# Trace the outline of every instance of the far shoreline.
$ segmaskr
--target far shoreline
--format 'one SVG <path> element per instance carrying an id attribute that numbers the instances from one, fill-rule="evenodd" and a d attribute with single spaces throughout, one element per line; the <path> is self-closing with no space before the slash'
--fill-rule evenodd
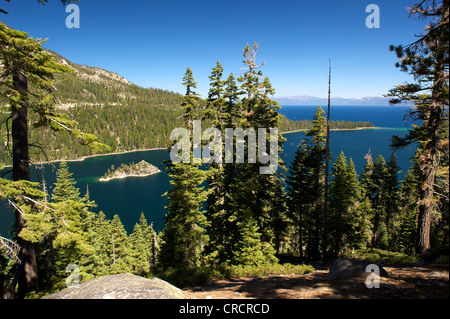
<path id="1" fill-rule="evenodd" d="M 66 162 L 80 162 L 90 158 L 105 156 L 118 155 L 136 152 L 152 151 L 157 150 L 167 150 L 167 147 L 163 148 L 152 148 L 140 149 L 124 151 L 108 153 L 88 155 L 77 158 L 69 159 L 61 159 L 46 161 L 35 162 L 32 166 L 37 166 L 47 164 Z M 379 127 L 360 127 L 358 128 L 331 129 L 329 131 L 357 131 L 361 130 L 382 129 L 396 130 L 399 128 Z M 310 129 L 300 129 L 298 130 L 288 131 L 280 133 L 283 135 L 286 134 L 290 134 L 307 131 Z M 12 167 L 12 165 L 4 165 L 3 169 Z"/>
<path id="2" fill-rule="evenodd" d="M 353 128 L 335 129 L 330 129 L 330 131 L 356 131 L 360 130 L 379 129 L 389 129 L 391 128 L 377 127 L 359 127 L 357 128 Z M 283 132 L 280 134 L 288 134 L 307 131 L 310 129 L 299 129 L 301 130 L 297 130 L 291 131 Z"/>
<path id="3" fill-rule="evenodd" d="M 150 148 L 148 149 L 140 149 L 125 151 L 115 152 L 111 153 L 97 154 L 83 156 L 78 158 L 70 159 L 60 159 L 48 161 L 43 161 L 35 163 L 34 166 L 35 166 L 54 163 L 69 162 L 80 162 L 85 160 L 91 158 L 106 156 L 118 155 L 136 152 L 140 152 L 158 150 L 164 150 L 168 148 Z M 7 165 L 9 166 L 4 166 L 4 168 L 11 167 L 11 165 Z"/>

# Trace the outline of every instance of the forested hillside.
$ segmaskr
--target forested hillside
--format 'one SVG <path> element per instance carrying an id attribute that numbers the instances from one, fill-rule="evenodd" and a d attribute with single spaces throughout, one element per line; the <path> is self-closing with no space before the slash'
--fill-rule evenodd
<path id="1" fill-rule="evenodd" d="M 69 66 L 75 71 L 59 75 L 55 86 L 57 90 L 56 95 L 59 99 L 58 108 L 67 112 L 69 116 L 78 122 L 81 130 L 96 135 L 104 143 L 110 146 L 113 152 L 128 150 L 162 147 L 167 146 L 170 132 L 177 123 L 179 114 L 177 110 L 179 103 L 179 95 L 175 93 L 158 89 L 140 87 L 129 82 L 125 79 L 114 73 L 97 68 L 77 65 L 53 53 L 61 63 Z M 41 128 L 31 132 L 31 142 L 36 146 L 31 156 L 33 161 L 59 159 L 70 159 L 87 155 L 91 155 L 93 151 L 87 147 L 73 143 L 68 132 L 61 132 L 57 134 L 48 128 Z M 6 148 L 6 131 L 2 130 L 1 134 L 4 141 L 1 146 L 1 161 L 7 164 L 9 156 Z M 7 119 L 2 114 L 2 122 Z M 32 117 L 31 122 L 36 119 Z"/>
<path id="2" fill-rule="evenodd" d="M 117 152 L 155 148 L 164 148 L 170 145 L 169 135 L 173 129 L 182 125 L 180 105 L 181 98 L 180 94 L 155 88 L 144 88 L 133 84 L 118 74 L 98 68 L 76 64 L 51 51 L 61 64 L 71 67 L 75 71 L 57 75 L 56 94 L 58 101 L 57 106 L 60 111 L 67 112 L 68 116 L 78 122 L 81 131 L 91 133 L 98 137 L 101 142 L 111 147 L 110 152 Z M 105 152 L 93 150 L 89 147 L 74 143 L 68 132 L 63 131 L 56 133 L 48 127 L 30 130 L 31 154 L 32 161 L 36 162 L 61 159 L 67 160 Z M 280 130 L 284 132 L 309 129 L 313 126 L 311 120 L 293 121 L 283 118 L 280 124 Z M 9 165 L 11 160 L 8 150 L 7 130 L 3 127 L 0 134 L 3 141 L 0 145 L 0 163 Z M 346 128 L 369 127 L 374 125 L 364 122 L 332 122 L 330 128 Z M 0 118 L 1 123 L 8 121 L 8 127 L 11 124 L 5 113 L 1 111 Z M 30 114 L 30 123 L 36 121 L 36 115 Z M 1 104 L 5 107 L 7 102 L 3 99 Z"/>
<path id="3" fill-rule="evenodd" d="M 97 68 L 77 65 L 45 50 L 41 41 L 0 22 L 0 97 L 0 163 L 12 163 L 12 168 L 0 175 L 0 199 L 14 208 L 13 239 L 0 237 L 0 298 L 37 298 L 64 288 L 68 283 L 67 269 L 79 270 L 79 281 L 120 273 L 131 273 L 147 277 L 157 276 L 179 287 L 220 279 L 254 278 L 253 283 L 267 283 L 262 276 L 279 275 L 272 289 L 283 297 L 286 286 L 301 290 L 303 285 L 284 275 L 304 274 L 329 265 L 331 261 L 342 258 L 365 259 L 370 262 L 409 263 L 414 272 L 427 261 L 445 264 L 443 275 L 430 270 L 428 276 L 418 279 L 408 274 L 401 284 L 418 293 L 404 297 L 423 299 L 424 284 L 448 297 L 449 195 L 449 160 L 448 81 L 449 60 L 448 48 L 449 2 L 422 1 L 411 8 L 410 13 L 421 18 L 433 17 L 421 38 L 412 44 L 391 47 L 399 59 L 396 67 L 412 76 L 414 83 L 396 85 L 388 94 L 393 104 L 408 100 L 415 104 L 408 116 L 422 123 L 411 127 L 404 136 L 393 136 L 388 146 L 392 150 L 415 146 L 411 169 L 400 180 L 400 169 L 394 151 L 389 158 L 368 154 L 361 174 L 357 173 L 352 157 L 342 151 L 332 163 L 330 154 L 329 129 L 371 127 L 371 123 L 331 122 L 320 105 L 311 121 L 290 121 L 278 113 L 281 107 L 274 99 L 275 90 L 268 76 L 263 76 L 256 42 L 243 48 L 242 74 L 235 76 L 218 62 L 211 70 L 208 96 L 200 97 L 192 69 L 188 67 L 182 80 L 185 94 L 138 87 L 117 74 Z M 170 186 L 166 193 L 162 183 L 155 191 L 167 200 L 164 229 L 157 234 L 142 213 L 131 234 L 127 233 L 119 217 L 131 214 L 135 193 L 127 195 L 123 207 L 112 219 L 94 209 L 96 205 L 87 188 L 84 194 L 78 189 L 66 162 L 60 162 L 54 185 L 31 181 L 30 166 L 40 160 L 69 159 L 92 154 L 171 146 L 171 160 L 164 162 Z M 284 162 L 286 140 L 281 132 L 305 130 L 304 138 L 298 143 L 293 160 Z M 258 144 L 251 135 L 216 141 L 216 135 L 224 135 L 230 129 L 258 132 Z M 366 293 L 378 280 L 374 271 L 357 284 L 359 275 L 351 278 L 350 286 L 361 285 Z M 314 283 L 314 289 L 347 287 L 329 277 Z M 198 140 L 196 120 L 204 121 L 203 129 L 210 127 L 212 141 Z M 380 290 L 386 298 L 398 298 L 398 286 L 384 283 Z M 172 130 L 179 127 L 180 141 L 169 141 Z M 331 61 L 327 88 L 331 93 Z M 349 298 L 365 298 L 366 294 L 352 294 Z M 445 277 L 444 286 L 434 279 Z M 266 131 L 278 126 L 279 132 Z M 240 149 L 249 151 L 243 156 Z"/>

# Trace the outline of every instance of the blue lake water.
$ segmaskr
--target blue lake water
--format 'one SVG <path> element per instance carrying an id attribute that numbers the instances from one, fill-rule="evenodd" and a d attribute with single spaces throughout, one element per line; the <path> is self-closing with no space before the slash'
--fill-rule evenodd
<path id="1" fill-rule="evenodd" d="M 167 150 L 152 150 L 150 151 L 141 151 L 88 158 L 83 161 L 68 162 L 69 168 L 75 179 L 82 195 L 89 189 L 90 198 L 95 201 L 98 206 L 95 210 L 102 211 L 111 219 L 115 213 L 119 215 L 127 231 L 132 232 L 134 225 L 138 222 L 140 214 L 144 212 L 148 222 L 152 222 L 156 231 L 164 229 L 164 222 L 166 199 L 162 196 L 170 187 L 169 178 L 165 170 L 164 161 L 170 159 Z M 370 150 L 374 158 L 381 154 L 388 160 L 392 152 L 389 146 L 390 138 L 394 135 L 404 136 L 407 132 L 407 126 L 402 120 L 408 108 L 404 107 L 336 106 L 331 109 L 331 120 L 370 121 L 383 129 L 375 129 L 331 132 L 330 145 L 333 162 L 342 150 L 348 158 L 352 158 L 359 174 L 365 163 L 364 157 Z M 102 176 L 111 165 L 118 167 L 122 163 L 138 162 L 144 160 L 160 168 L 163 172 L 147 177 L 132 177 L 104 182 L 99 182 L 98 178 Z M 293 120 L 312 119 L 317 106 L 288 106 L 281 109 L 280 113 Z M 297 146 L 305 136 L 303 132 L 285 134 L 286 140 L 283 147 L 285 155 L 283 159 L 288 167 L 292 160 Z M 0 232 L 1 236 L 7 236 L 14 218 L 12 210 L 2 201 L 0 208 Z M 409 158 L 414 154 L 415 148 L 410 148 L 396 151 L 399 164 L 402 169 L 401 178 L 410 166 Z M 56 179 L 56 170 L 59 166 L 57 162 L 52 165 L 44 165 L 43 173 L 50 193 L 52 186 Z M 33 171 L 33 180 L 38 181 L 40 177 Z"/>
<path id="2" fill-rule="evenodd" d="M 348 121 L 368 121 L 372 123 L 377 127 L 392 128 L 401 128 L 405 129 L 411 126 L 411 122 L 407 117 L 404 121 L 404 118 L 410 108 L 406 106 L 331 106 L 330 117 L 331 120 Z M 317 109 L 317 106 L 283 106 L 279 112 L 288 118 L 294 120 L 312 119 Z M 327 106 L 321 106 L 326 113 L 327 110 Z"/>

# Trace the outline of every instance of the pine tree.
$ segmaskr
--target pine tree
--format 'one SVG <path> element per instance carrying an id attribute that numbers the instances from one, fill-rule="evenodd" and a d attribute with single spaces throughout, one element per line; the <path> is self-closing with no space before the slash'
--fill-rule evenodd
<path id="1" fill-rule="evenodd" d="M 422 19 L 433 19 L 425 29 L 425 33 L 418 36 L 418 40 L 406 46 L 390 46 L 391 51 L 395 51 L 400 61 L 395 65 L 402 70 L 414 76 L 415 83 L 401 84 L 390 90 L 388 96 L 393 97 L 390 103 L 399 103 L 403 101 L 411 101 L 416 105 L 409 115 L 415 120 L 422 120 L 421 124 L 414 127 L 405 138 L 393 137 L 392 146 L 397 147 L 402 147 L 418 142 L 417 157 L 420 164 L 420 177 L 418 223 L 416 246 L 416 253 L 423 253 L 432 246 L 430 238 L 432 223 L 439 205 L 440 193 L 435 191 L 436 178 L 439 178 L 440 171 L 438 168 L 442 159 L 448 156 L 448 110 L 449 80 L 448 76 L 449 64 L 449 1 L 424 0 L 414 5 L 410 10 L 410 17 L 416 16 Z"/>
<path id="2" fill-rule="evenodd" d="M 208 231 L 209 242 L 205 252 L 210 263 L 215 264 L 220 264 L 226 262 L 225 252 L 230 250 L 225 248 L 226 236 L 229 235 L 227 231 L 227 221 L 225 207 L 226 196 L 228 187 L 224 183 L 224 165 L 221 160 L 219 163 L 213 162 L 208 165 L 207 190 L 208 191 L 206 215 L 210 224 Z M 218 129 L 221 133 L 225 137 L 225 129 L 233 117 L 226 113 L 225 87 L 225 81 L 222 80 L 223 72 L 223 68 L 218 60 L 216 66 L 212 71 L 209 77 L 210 83 L 210 90 L 209 90 L 204 118 L 211 123 L 211 127 Z M 220 141 L 222 149 L 220 156 L 223 158 L 224 150 L 223 139 Z M 218 152 L 217 148 L 214 152 Z"/>
<path id="3" fill-rule="evenodd" d="M 354 235 L 351 230 L 356 229 L 351 226 L 356 223 L 361 223 L 361 220 L 354 215 L 356 206 L 360 197 L 360 188 L 358 179 L 352 159 L 348 163 L 343 152 L 341 152 L 333 166 L 331 175 L 332 179 L 330 182 L 330 216 L 329 221 L 330 225 L 328 227 L 332 239 L 330 242 L 334 243 L 332 250 L 335 257 L 345 245 L 351 241 L 350 238 Z"/>
<path id="4" fill-rule="evenodd" d="M 310 218 L 310 228 L 308 244 L 308 249 L 310 257 L 314 259 L 320 258 L 319 244 L 322 237 L 323 207 L 324 197 L 323 199 L 324 189 L 324 175 L 326 152 L 326 120 L 324 116 L 325 113 L 319 105 L 313 119 L 313 128 L 305 132 L 305 136 L 310 137 L 309 141 L 311 152 L 311 173 L 314 196 L 314 202 L 312 203 L 311 210 L 309 214 Z M 324 252 L 327 249 L 323 249 Z"/>
<path id="5" fill-rule="evenodd" d="M 389 160 L 386 164 L 387 172 L 386 170 L 385 189 L 385 197 L 386 195 L 385 204 L 386 205 L 385 210 L 386 215 L 385 222 L 387 231 L 387 235 L 389 239 L 389 247 L 394 245 L 393 239 L 398 225 L 399 210 L 400 200 L 400 183 L 398 179 L 398 176 L 401 172 L 400 168 L 397 162 L 397 156 L 393 152 Z"/>
<path id="6" fill-rule="evenodd" d="M 105 214 L 101 210 L 96 217 L 92 226 L 93 228 L 93 234 L 96 234 L 90 241 L 96 252 L 89 256 L 93 259 L 93 272 L 94 276 L 99 277 L 107 275 L 110 273 L 110 266 L 113 260 L 112 231 L 111 221 L 107 219 Z"/>
<path id="7" fill-rule="evenodd" d="M 142 212 L 139 221 L 135 226 L 133 232 L 130 236 L 130 241 L 131 253 L 132 261 L 133 273 L 137 274 L 141 276 L 148 276 L 155 262 L 154 249 L 155 244 L 154 240 L 156 236 L 151 226 L 149 226 L 145 217 Z"/>
<path id="8" fill-rule="evenodd" d="M 374 191 L 371 196 L 372 201 L 371 204 L 373 211 L 373 231 L 374 235 L 373 240 L 373 246 L 375 247 L 382 248 L 386 239 L 386 226 L 385 222 L 386 218 L 386 183 L 387 171 L 386 164 L 385 160 L 383 156 L 379 155 L 376 160 L 373 167 L 373 179 Z"/>
<path id="9" fill-rule="evenodd" d="M 200 169 L 199 164 L 193 163 L 193 155 L 190 147 L 189 153 L 190 163 L 169 163 L 168 168 L 171 181 L 172 189 L 165 194 L 169 202 L 166 208 L 168 212 L 166 216 L 166 225 L 164 231 L 159 261 L 162 267 L 192 268 L 198 266 L 202 263 L 202 253 L 207 240 L 206 230 L 207 222 L 206 218 L 202 210 L 202 204 L 206 199 L 206 195 L 202 184 L 205 179 L 205 173 Z M 183 115 L 185 127 L 189 134 L 190 140 L 189 144 L 192 145 L 193 141 L 193 122 L 199 106 L 199 96 L 194 90 L 197 86 L 192 74 L 192 71 L 188 68 L 182 82 L 186 87 L 186 93 L 183 99 L 182 106 L 184 111 Z"/>
<path id="10" fill-rule="evenodd" d="M 72 177 L 73 174 L 69 172 L 68 166 L 66 162 L 61 162 L 60 167 L 57 173 L 57 178 L 56 182 L 55 187 L 51 196 L 52 200 L 57 203 L 69 200 L 74 200 L 74 201 L 78 200 L 80 195 L 79 190 L 75 186 L 76 182 Z"/>
<path id="11" fill-rule="evenodd" d="M 309 138 L 301 142 L 297 149 L 295 158 L 290 168 L 288 181 L 290 202 L 290 216 L 294 221 L 298 228 L 297 236 L 299 241 L 298 246 L 300 257 L 303 256 L 302 246 L 304 240 L 307 247 L 307 254 L 308 258 L 316 259 L 320 257 L 320 252 L 319 248 L 322 235 L 323 227 L 324 177 L 326 130 L 326 121 L 324 117 L 325 111 L 318 105 L 313 121 L 313 127 L 304 134 Z"/>
<path id="12" fill-rule="evenodd" d="M 271 191 L 271 193 L 267 200 L 270 204 L 266 208 L 271 211 L 266 214 L 267 218 L 265 230 L 262 235 L 263 241 L 270 244 L 275 250 L 276 254 L 281 254 L 284 249 L 284 245 L 287 241 L 289 233 L 289 226 L 292 222 L 289 217 L 288 208 L 288 200 L 287 195 L 281 180 L 275 176 L 271 176 L 274 180 L 270 182 L 275 186 Z"/>
<path id="13" fill-rule="evenodd" d="M 29 113 L 35 115 L 37 119 L 33 121 L 33 127 L 48 127 L 55 131 L 64 130 L 68 131 L 82 144 L 89 145 L 97 149 L 109 149 L 103 144 L 99 143 L 95 136 L 81 132 L 78 127 L 78 123 L 68 118 L 67 114 L 58 113 L 55 109 L 54 83 L 56 74 L 71 71 L 69 67 L 57 63 L 55 57 L 42 48 L 43 41 L 32 39 L 27 33 L 14 30 L 0 22 L 0 58 L 2 65 L 0 85 L 2 89 L 0 95 L 8 100 L 10 115 L 5 123 L 11 120 L 11 130 L 7 140 L 12 140 L 12 159 L 13 165 L 12 178 L 19 190 L 21 181 L 29 181 L 29 165 L 30 161 L 29 150 L 34 144 L 30 143 L 28 139 L 29 133 Z M 38 284 L 36 260 L 33 244 L 18 236 L 26 226 L 23 211 L 37 208 L 32 204 L 22 202 L 21 205 L 29 206 L 16 209 L 16 240 L 21 248 L 20 257 L 21 262 L 18 264 L 15 282 L 19 283 L 18 296 L 21 300 L 30 291 L 38 290 Z M 14 198 L 14 201 L 21 202 L 19 198 Z"/>
<path id="14" fill-rule="evenodd" d="M 312 187 L 311 179 L 310 156 L 310 152 L 306 142 L 303 142 L 298 145 L 293 162 L 291 164 L 287 181 L 289 198 L 288 204 L 289 206 L 289 216 L 293 221 L 295 230 L 294 239 L 292 240 L 300 258 L 303 259 L 303 254 L 304 236 L 308 219 L 308 212 L 315 198 Z"/>
<path id="15" fill-rule="evenodd" d="M 218 128 L 222 132 L 225 127 L 224 124 L 225 113 L 224 111 L 225 103 L 224 88 L 225 82 L 222 78 L 224 69 L 221 64 L 217 61 L 216 67 L 213 68 L 210 77 L 209 75 L 210 83 L 210 89 L 208 94 L 205 113 L 204 118 L 210 120 L 212 127 Z"/>
<path id="16" fill-rule="evenodd" d="M 89 210 L 95 203 L 86 201 L 86 197 L 80 198 L 78 190 L 66 163 L 62 162 L 57 173 L 58 177 L 54 187 L 54 193 L 50 202 L 45 203 L 43 218 L 35 218 L 39 215 L 27 218 L 27 226 L 21 234 L 22 238 L 38 243 L 37 248 L 39 255 L 39 269 L 40 287 L 45 290 L 52 289 L 59 289 L 65 287 L 66 267 L 70 264 L 77 264 L 80 268 L 80 274 L 83 279 L 94 277 L 95 270 L 92 265 L 95 249 L 93 240 L 96 236 L 95 230 L 92 226 L 95 221 L 95 214 Z"/>
<path id="17" fill-rule="evenodd" d="M 280 188 L 281 182 L 280 176 L 260 174 L 260 166 L 247 157 L 237 160 L 237 155 L 234 148 L 229 154 L 225 154 L 225 158 L 232 158 L 236 163 L 226 163 L 219 165 L 220 169 L 213 172 L 209 189 L 213 192 L 208 201 L 208 214 L 211 224 L 209 229 L 210 239 L 210 244 L 208 248 L 208 258 L 212 264 L 238 264 L 242 263 L 254 265 L 274 261 L 274 245 L 278 250 L 280 238 L 284 232 L 286 208 L 285 196 Z M 244 50 L 244 63 L 247 70 L 238 79 L 242 84 L 239 90 L 232 73 L 225 82 L 219 81 L 223 70 L 218 66 L 214 68 L 211 78 L 211 87 L 208 101 L 215 103 L 215 116 L 220 114 L 221 124 L 215 126 L 223 131 L 223 128 L 238 128 L 244 130 L 248 129 L 257 132 L 259 128 L 276 128 L 279 123 L 278 104 L 270 98 L 274 91 L 267 77 L 261 82 L 262 72 L 257 70 L 261 65 L 257 66 L 255 62 L 258 45 L 254 44 L 252 49 L 248 44 Z M 271 153 L 276 152 L 281 153 L 283 138 L 280 133 L 277 137 L 278 149 L 274 150 L 270 149 L 268 135 L 266 130 L 266 145 L 258 145 Z M 245 136 L 244 149 L 249 150 L 249 136 Z M 260 248 L 265 249 L 266 255 L 263 259 L 259 252 Z M 278 156 L 276 165 L 283 167 L 283 163 Z M 243 99 L 239 101 L 239 95 L 244 95 Z M 218 123 L 216 119 L 212 118 L 213 123 Z M 232 141 L 236 144 L 236 136 Z"/>
<path id="18" fill-rule="evenodd" d="M 233 263 L 239 265 L 261 266 L 269 261 L 274 252 L 272 247 L 272 251 L 265 251 L 261 242 L 261 233 L 259 233 L 259 228 L 253 216 L 252 212 L 247 209 L 247 211 L 240 210 L 240 215 L 237 224 L 237 240 L 233 248 Z"/>
<path id="19" fill-rule="evenodd" d="M 111 237 L 109 241 L 111 248 L 112 252 L 112 256 L 110 269 L 110 273 L 113 274 L 122 273 L 131 271 L 131 253 L 127 233 L 120 219 L 119 215 L 115 214 L 111 222 Z"/>
<path id="20" fill-rule="evenodd" d="M 272 174 L 277 175 L 277 171 L 273 167 L 267 167 L 271 174 L 260 174 L 260 164 L 252 162 L 247 155 L 242 163 L 235 165 L 236 183 L 236 194 L 231 194 L 235 209 L 236 233 L 240 235 L 236 241 L 245 246 L 267 246 L 265 259 L 261 259 L 255 249 L 248 250 L 245 258 L 238 257 L 243 250 L 236 251 L 236 259 L 248 263 L 257 264 L 263 262 L 274 262 L 273 236 L 269 235 L 274 233 L 269 221 L 277 218 L 277 216 L 269 216 L 280 212 L 270 208 L 269 198 L 273 198 L 276 187 L 277 179 L 273 178 Z M 283 138 L 279 132 L 277 139 L 277 150 L 272 150 L 269 146 L 269 136 L 267 130 L 271 128 L 277 128 L 280 117 L 277 111 L 279 107 L 278 103 L 270 98 L 275 92 L 266 76 L 261 82 L 262 72 L 258 69 L 264 64 L 256 65 L 256 56 L 259 47 L 255 42 L 252 47 L 247 44 L 244 50 L 244 57 L 245 71 L 238 80 L 241 84 L 240 92 L 245 96 L 241 101 L 242 109 L 244 113 L 238 126 L 244 129 L 249 129 L 262 134 L 258 129 L 266 129 L 265 134 L 266 145 L 257 145 L 273 157 L 277 151 L 277 167 L 284 167 L 280 157 Z M 245 149 L 250 150 L 248 135 L 245 140 Z M 250 252 L 254 253 L 254 258 L 250 257 Z M 260 154 L 258 148 L 256 154 Z"/>
<path id="21" fill-rule="evenodd" d="M 351 217 L 349 233 L 347 240 L 348 246 L 354 249 L 366 249 L 370 243 L 371 239 L 371 230 L 370 215 L 372 211 L 371 205 L 369 199 L 361 193 L 359 199 L 351 209 L 350 214 Z"/>
<path id="22" fill-rule="evenodd" d="M 372 247 L 385 248 L 388 246 L 387 240 L 393 236 L 394 228 L 394 223 L 397 213 L 397 207 L 399 198 L 398 179 L 399 168 L 397 164 L 395 154 L 392 154 L 387 164 L 383 156 L 379 155 L 373 164 L 371 154 L 366 155 L 367 161 L 360 179 L 364 195 L 370 202 L 371 209 L 370 216 Z"/>
<path id="23" fill-rule="evenodd" d="M 233 249 L 235 242 L 235 235 L 237 227 L 236 223 L 237 219 L 238 204 L 235 200 L 235 194 L 239 192 L 237 184 L 237 164 L 224 162 L 222 168 L 222 172 L 221 179 L 217 179 L 217 190 L 220 194 L 220 199 L 216 201 L 217 207 L 210 212 L 208 212 L 210 223 L 208 230 L 210 239 L 209 252 L 209 259 L 212 264 L 231 264 L 233 260 Z M 230 74 L 225 83 L 225 90 L 224 95 L 226 99 L 223 116 L 224 124 L 225 128 L 235 129 L 242 120 L 242 107 L 239 98 L 240 93 L 233 74 Z M 236 157 L 236 150 L 234 146 L 231 154 L 225 154 L 225 159 L 227 155 L 235 159 Z M 236 137 L 233 137 L 233 146 L 236 142 Z"/>
<path id="24" fill-rule="evenodd" d="M 418 208 L 417 203 L 419 196 L 419 191 L 420 183 L 418 179 L 420 167 L 417 161 L 415 161 L 407 173 L 401 187 L 401 200 L 399 204 L 400 208 L 399 224 L 398 231 L 395 235 L 396 243 L 396 247 L 398 250 L 408 254 L 413 254 L 415 249 L 417 225 L 417 218 Z"/>
<path id="25" fill-rule="evenodd" d="M 223 118 L 224 124 L 226 128 L 235 128 L 237 124 L 240 120 L 242 116 L 242 106 L 239 97 L 241 93 L 237 85 L 236 80 L 232 72 L 228 77 L 224 84 L 225 86 L 224 91 L 225 103 L 224 107 Z"/>

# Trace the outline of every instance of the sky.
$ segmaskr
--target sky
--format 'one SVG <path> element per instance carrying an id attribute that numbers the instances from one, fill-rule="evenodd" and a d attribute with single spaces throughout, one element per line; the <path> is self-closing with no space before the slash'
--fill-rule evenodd
<path id="1" fill-rule="evenodd" d="M 34 38 L 48 39 L 44 47 L 54 51 L 75 63 L 98 67 L 118 73 L 133 83 L 143 87 L 159 88 L 184 94 L 185 90 L 181 83 L 187 67 L 191 68 L 198 85 L 197 92 L 206 98 L 209 87 L 209 75 L 218 60 L 224 68 L 225 78 L 232 72 L 236 76 L 243 72 L 243 50 L 246 44 L 259 43 L 257 63 L 266 63 L 261 69 L 264 75 L 269 77 L 278 97 L 301 95 L 326 97 L 328 88 L 328 64 L 330 58 L 332 65 L 332 97 L 359 98 L 386 94 L 395 85 L 412 80 L 410 76 L 395 68 L 396 55 L 389 51 L 389 45 L 407 44 L 413 42 L 416 34 L 422 33 L 426 22 L 410 18 L 407 8 L 414 4 L 414 0 L 333 0 L 312 1 L 262 0 L 233 1 L 205 0 L 147 0 L 81 0 L 77 3 L 80 14 L 80 28 L 66 28 L 66 19 L 69 15 L 60 0 L 49 0 L 45 6 L 34 0 L 11 0 L 10 3 L 0 0 L 0 8 L 9 13 L 0 15 L 0 20 L 13 28 L 27 32 Z M 380 28 L 366 28 L 366 18 L 374 12 L 365 12 L 368 4 L 375 4 L 379 7 Z"/>

